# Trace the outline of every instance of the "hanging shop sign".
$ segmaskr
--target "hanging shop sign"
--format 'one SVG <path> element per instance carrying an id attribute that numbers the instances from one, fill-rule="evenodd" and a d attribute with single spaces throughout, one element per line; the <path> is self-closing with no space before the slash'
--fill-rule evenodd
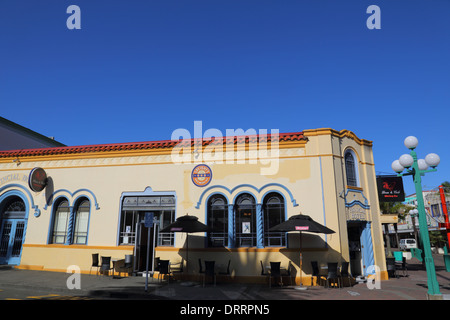
<path id="1" fill-rule="evenodd" d="M 192 180 L 195 185 L 199 187 L 203 187 L 207 185 L 211 182 L 212 176 L 212 172 L 208 165 L 202 164 L 200 164 L 195 167 L 192 172 L 191 175 Z"/>
<path id="2" fill-rule="evenodd" d="M 39 192 L 43 190 L 46 187 L 47 183 L 47 176 L 45 170 L 39 167 L 35 167 L 37 168 L 32 169 L 29 176 L 28 183 L 29 186 L 32 191 Z"/>
<path id="3" fill-rule="evenodd" d="M 379 199 L 380 202 L 402 202 L 405 200 L 405 196 L 403 186 L 402 177 L 392 176 L 377 176 L 377 184 Z"/>

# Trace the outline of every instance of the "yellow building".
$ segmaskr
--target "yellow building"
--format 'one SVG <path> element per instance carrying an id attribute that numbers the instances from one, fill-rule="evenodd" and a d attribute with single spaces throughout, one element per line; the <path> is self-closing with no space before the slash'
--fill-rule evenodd
<path id="1" fill-rule="evenodd" d="M 1 221 L 0 264 L 11 264 L 21 268 L 65 272 L 69 266 L 76 265 L 84 272 L 90 272 L 93 253 L 118 259 L 133 255 L 133 272 L 145 271 L 148 238 L 155 257 L 183 263 L 185 275 L 198 277 L 199 261 L 214 260 L 219 267 L 225 269 L 230 261 L 231 280 L 262 282 L 261 269 L 272 261 L 280 261 L 282 266 L 292 268 L 291 274 L 298 284 L 300 278 L 298 233 L 269 233 L 269 228 L 298 214 L 305 214 L 336 232 L 329 235 L 303 233 L 303 284 L 310 284 L 311 260 L 323 265 L 329 262 L 350 262 L 352 275 L 366 275 L 376 270 L 381 279 L 386 278 L 385 258 L 371 141 L 365 140 L 346 130 L 317 129 L 293 133 L 230 137 L 218 139 L 179 141 L 162 141 L 4 151 L 0 152 L 0 207 Z M 189 234 L 189 269 L 186 271 L 186 233 L 160 233 L 161 229 L 185 214 L 198 217 L 199 221 L 213 228 L 213 232 Z M 31 185 L 30 180 L 46 171 L 44 190 Z M 157 223 L 151 229 L 144 226 L 146 212 L 152 212 Z"/>

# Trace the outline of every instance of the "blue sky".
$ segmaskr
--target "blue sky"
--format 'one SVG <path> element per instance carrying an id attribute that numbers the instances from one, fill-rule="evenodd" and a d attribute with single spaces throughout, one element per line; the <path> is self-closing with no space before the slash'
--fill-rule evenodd
<path id="1" fill-rule="evenodd" d="M 390 163 L 408 150 L 402 144 L 407 135 L 417 135 L 419 158 L 433 151 L 441 156 L 441 164 L 436 173 L 427 174 L 423 179 L 424 188 L 433 188 L 450 178 L 449 132 L 448 128 L 450 92 L 450 0 L 366 1 L 285 0 L 277 1 L 253 0 L 133 0 L 123 1 L 1 0 L 0 5 L 0 98 L 1 116 L 69 145 L 77 145 L 169 139 L 176 128 L 185 128 L 193 132 L 194 120 L 202 120 L 204 129 L 276 129 L 287 132 L 326 127 L 352 130 L 358 137 L 374 141 L 375 170 L 380 173 L 391 173 Z M 77 4 L 81 10 L 81 30 L 69 30 L 66 25 L 68 5 Z M 368 30 L 366 8 L 375 4 L 381 8 L 381 30 Z M 404 179 L 406 193 L 415 192 L 410 177 Z"/>

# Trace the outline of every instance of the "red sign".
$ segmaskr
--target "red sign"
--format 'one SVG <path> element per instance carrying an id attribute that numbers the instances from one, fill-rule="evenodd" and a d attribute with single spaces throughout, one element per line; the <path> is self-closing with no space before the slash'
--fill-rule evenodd
<path id="1" fill-rule="evenodd" d="M 43 168 L 35 167 L 30 173 L 28 182 L 30 189 L 36 192 L 40 192 L 41 191 L 46 187 L 47 183 L 47 177 L 46 173 Z"/>
<path id="2" fill-rule="evenodd" d="M 295 226 L 295 230 L 300 231 L 307 231 L 309 230 L 309 226 Z"/>

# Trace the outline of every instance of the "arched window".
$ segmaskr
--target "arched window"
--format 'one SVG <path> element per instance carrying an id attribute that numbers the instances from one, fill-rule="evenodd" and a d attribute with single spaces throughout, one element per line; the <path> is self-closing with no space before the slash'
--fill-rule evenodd
<path id="1" fill-rule="evenodd" d="M 20 197 L 15 196 L 10 196 L 5 204 L 4 209 L 2 213 L 2 218 L 7 219 L 7 218 L 12 219 L 21 219 L 25 218 L 26 213 L 26 209 L 25 205 L 23 201 Z"/>
<path id="2" fill-rule="evenodd" d="M 245 247 L 249 247 L 256 246 L 256 208 L 255 199 L 250 194 L 244 193 L 237 197 L 235 204 L 235 219 L 236 241 L 237 246 Z"/>
<path id="3" fill-rule="evenodd" d="M 73 244 L 87 244 L 87 237 L 88 227 L 90 208 L 90 203 L 88 199 L 84 198 L 79 201 L 76 207 L 74 225 Z"/>
<path id="4" fill-rule="evenodd" d="M 228 245 L 228 205 L 227 201 L 225 197 L 221 195 L 212 195 L 208 201 L 207 208 L 207 222 L 208 226 L 212 228 L 213 231 L 208 233 L 208 246 L 213 247 L 223 247 Z"/>
<path id="5" fill-rule="evenodd" d="M 53 228 L 52 232 L 51 243 L 58 244 L 64 244 L 67 239 L 67 229 L 70 216 L 70 209 L 68 201 L 63 198 L 57 202 L 55 208 L 53 224 Z"/>
<path id="6" fill-rule="evenodd" d="M 345 165 L 346 175 L 347 186 L 353 186 L 357 187 L 358 185 L 358 176 L 357 178 L 358 173 L 357 166 L 356 168 L 357 163 L 355 160 L 355 156 L 353 152 L 351 150 L 347 150 L 344 157 L 345 161 Z"/>
<path id="7" fill-rule="evenodd" d="M 263 204 L 264 230 L 264 246 L 285 246 L 285 232 L 269 232 L 269 229 L 285 221 L 285 210 L 284 199 L 279 193 L 271 192 L 264 197 Z"/>

